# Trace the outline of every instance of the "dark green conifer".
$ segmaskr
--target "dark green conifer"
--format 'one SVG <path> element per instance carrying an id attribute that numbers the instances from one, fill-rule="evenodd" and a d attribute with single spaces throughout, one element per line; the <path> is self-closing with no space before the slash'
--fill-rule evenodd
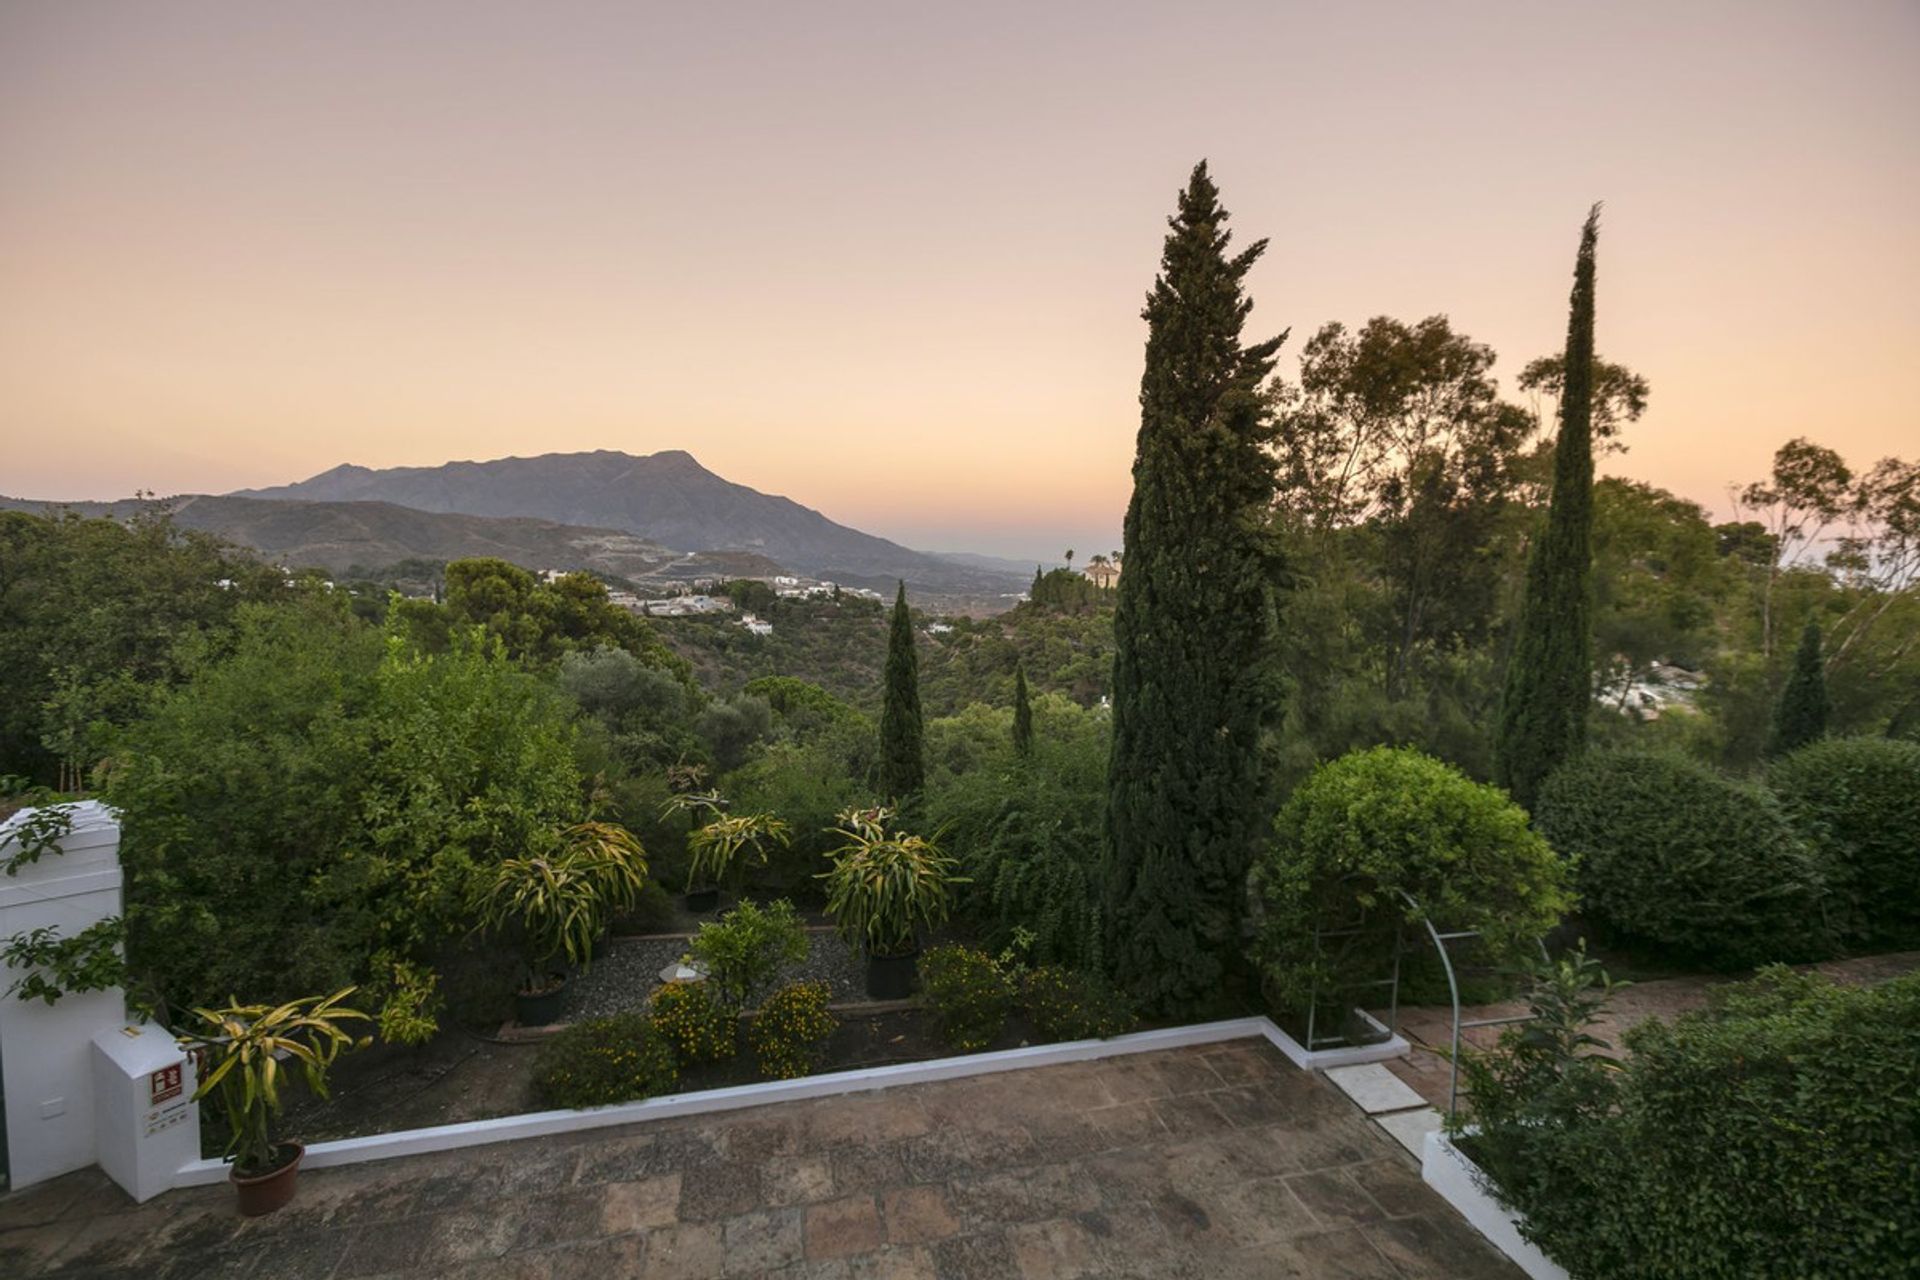
<path id="1" fill-rule="evenodd" d="M 908 803 L 921 792 L 924 783 L 923 722 L 918 685 L 917 659 L 912 623 L 902 581 L 891 616 L 888 652 L 885 667 L 885 688 L 880 730 L 881 745 L 880 776 L 882 797 L 891 803 Z"/>
<path id="2" fill-rule="evenodd" d="M 1022 760 L 1032 755 L 1033 739 L 1033 727 L 1029 691 L 1023 664 L 1017 664 L 1014 694 L 1013 743 L 1016 753 Z"/>
<path id="3" fill-rule="evenodd" d="M 1777 706 L 1768 755 L 1783 755 L 1818 740 L 1825 735 L 1829 710 L 1829 698 L 1825 680 L 1821 633 L 1817 621 L 1809 619 L 1804 628 L 1790 675 Z"/>
<path id="4" fill-rule="evenodd" d="M 1251 308 L 1243 280 L 1266 246 L 1263 240 L 1229 256 L 1225 213 L 1203 161 L 1180 194 L 1155 283 L 1143 312 L 1148 328 L 1132 495 L 1124 525 L 1125 572 L 1118 584 L 1105 895 L 1114 976 L 1154 1012 L 1180 1012 L 1208 1004 L 1240 949 L 1238 926 L 1247 867 L 1269 818 L 1257 740 L 1275 701 L 1269 677 L 1277 563 L 1264 532 L 1275 486 L 1269 419 L 1259 392 L 1284 336 L 1243 347 L 1241 329 Z"/>
<path id="5" fill-rule="evenodd" d="M 1531 809 L 1540 784 L 1559 764 L 1583 750 L 1593 691 L 1591 553 L 1593 461 L 1592 456 L 1592 403 L 1594 352 L 1595 263 L 1599 208 L 1595 204 L 1583 228 L 1572 291 L 1552 490 L 1546 526 L 1531 549 L 1524 597 L 1500 705 L 1495 744 L 1495 779 L 1522 805 Z"/>

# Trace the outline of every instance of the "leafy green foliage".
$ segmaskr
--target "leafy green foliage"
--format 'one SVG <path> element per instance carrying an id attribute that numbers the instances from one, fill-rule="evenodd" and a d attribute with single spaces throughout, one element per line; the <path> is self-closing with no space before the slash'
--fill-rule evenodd
<path id="1" fill-rule="evenodd" d="M 721 814 L 697 829 L 689 836 L 689 887 L 700 886 L 738 885 L 741 875 L 747 867 L 765 862 L 768 850 L 789 844 L 790 830 L 786 822 L 768 813 Z"/>
<path id="2" fill-rule="evenodd" d="M 957 943 L 931 948 L 919 958 L 920 995 L 931 1017 L 937 1034 L 951 1046 L 966 1053 L 984 1049 L 998 1037 L 1014 1004 L 1018 988 L 1015 978 L 986 952 Z"/>
<path id="3" fill-rule="evenodd" d="M 1269 416 L 1259 392 L 1282 338 L 1242 345 L 1242 327 L 1251 308 L 1243 280 L 1266 247 L 1262 240 L 1230 256 L 1226 214 L 1203 161 L 1181 193 L 1145 313 L 1148 331 L 1133 489 L 1124 525 L 1126 567 L 1117 592 L 1106 899 L 1107 956 L 1120 982 L 1155 1010 L 1191 1009 L 1216 996 L 1237 949 L 1243 880 L 1269 809 L 1257 746 L 1277 700 L 1270 669 L 1276 547 L 1262 527 L 1276 491 Z"/>
<path id="4" fill-rule="evenodd" d="M 898 956 L 912 951 L 917 927 L 944 923 L 950 909 L 955 863 L 932 839 L 888 828 L 896 816 L 891 809 L 875 808 L 842 812 L 837 821 L 843 843 L 832 853 L 832 869 L 820 875 L 828 891 L 827 909 L 847 945 L 865 950 L 869 956 Z"/>
<path id="5" fill-rule="evenodd" d="M 627 1014 L 575 1024 L 542 1043 L 533 1069 L 535 1094 L 546 1106 L 560 1108 L 583 1109 L 642 1099 L 670 1092 L 679 1078 L 672 1044 L 646 1014 Z"/>
<path id="6" fill-rule="evenodd" d="M 548 583 L 506 560 L 475 558 L 451 562 L 445 570 L 446 596 L 444 607 L 409 601 L 406 618 L 416 640 L 432 649 L 431 639 L 443 626 L 477 627 L 501 641 L 511 656 L 530 665 L 547 666 L 568 654 L 610 647 L 627 651 L 648 666 L 686 676 L 687 666 L 660 643 L 649 622 L 611 603 L 605 584 L 587 573 L 567 573 Z M 434 608 L 444 609 L 445 623 L 429 616 Z"/>
<path id="7" fill-rule="evenodd" d="M 1766 779 L 1797 833 L 1818 852 L 1830 879 L 1830 888 L 1845 911 L 1850 935 L 1867 946 L 1900 948 L 1920 945 L 1920 742 L 1884 738 L 1852 737 L 1823 739 L 1771 763 Z"/>
<path id="8" fill-rule="evenodd" d="M 0 961 L 9 969 L 25 971 L 6 988 L 5 995 L 18 997 L 22 1002 L 37 999 L 52 1007 L 65 995 L 111 989 L 125 984 L 126 970 L 119 948 L 125 934 L 122 919 L 115 916 L 95 922 L 71 937 L 62 937 L 56 928 L 45 926 L 14 934 L 0 946 Z"/>
<path id="9" fill-rule="evenodd" d="M 218 1097 L 230 1134 L 227 1153 L 242 1177 L 266 1172 L 280 1164 L 271 1128 L 282 1106 L 280 1085 L 296 1064 L 313 1095 L 327 1098 L 327 1075 L 341 1051 L 367 1046 L 367 1036 L 356 1040 L 343 1024 L 367 1020 L 368 1015 L 341 1003 L 355 991 L 351 986 L 326 997 L 305 997 L 275 1007 L 264 1004 L 232 1004 L 215 1009 L 193 1009 L 194 1028 L 181 1037 L 182 1043 L 204 1050 L 209 1064 L 203 1067 L 195 1098 Z"/>
<path id="10" fill-rule="evenodd" d="M 1593 1033 L 1613 992 L 1629 984 L 1612 982 L 1598 960 L 1587 955 L 1584 944 L 1577 950 L 1550 961 L 1534 961 L 1529 967 L 1531 979 L 1527 1000 L 1530 1020 L 1503 1029 L 1496 1051 L 1478 1052 L 1464 1045 L 1459 1074 L 1474 1124 L 1484 1130 L 1475 1151 L 1496 1166 L 1512 1167 L 1503 1150 L 1516 1130 L 1602 1116 L 1613 1101 L 1610 1073 L 1619 1069 L 1619 1060 L 1609 1055 L 1613 1045 Z M 1463 1133 L 1456 1115 L 1454 1132 Z"/>
<path id="11" fill-rule="evenodd" d="M 1024 759 L 1033 755 L 1033 724 L 1031 703 L 1023 665 L 1016 670 L 1013 716 L 1012 739 L 1016 754 Z"/>
<path id="12" fill-rule="evenodd" d="M 889 627 L 889 638 L 885 677 L 885 695 L 880 724 L 879 782 L 882 798 L 897 805 L 917 798 L 924 786 L 923 724 L 918 683 L 918 666 L 912 621 L 902 583 L 899 588 Z"/>
<path id="13" fill-rule="evenodd" d="M 503 859 L 549 852 L 583 805 L 565 701 L 476 638 L 434 656 L 420 656 L 358 623 L 337 600 L 314 598 L 291 605 L 240 609 L 232 654 L 201 666 L 186 684 L 157 698 L 151 717 L 126 732 L 106 797 L 122 813 L 129 965 L 176 1008 L 247 991 L 267 1000 L 384 979 L 376 955 L 431 967 L 471 926 L 467 910 L 475 884 Z"/>
<path id="14" fill-rule="evenodd" d="M 1796 652 L 1792 669 L 1775 712 L 1773 729 L 1768 748 L 1769 755 L 1781 755 L 1812 743 L 1824 736 L 1829 716 L 1829 705 L 1821 647 L 1821 631 L 1817 620 L 1808 619 Z"/>
<path id="15" fill-rule="evenodd" d="M 1572 904 L 1566 865 L 1528 825 L 1527 815 L 1498 789 L 1471 781 L 1451 767 L 1411 750 L 1382 747 L 1351 754 L 1319 768 L 1292 796 L 1277 818 L 1271 843 L 1249 876 L 1249 894 L 1256 910 L 1252 954 L 1273 1005 L 1288 1012 L 1305 1012 L 1314 991 L 1338 1014 L 1351 1002 L 1336 998 L 1342 987 L 1389 960 L 1394 932 L 1422 915 L 1446 930 L 1478 930 L 1487 957 L 1496 964 L 1520 961 Z M 1315 948 L 1315 930 L 1346 931 L 1363 911 L 1371 927 Z"/>
<path id="16" fill-rule="evenodd" d="M 737 1050 L 738 1019 L 735 1012 L 716 1002 L 706 982 L 667 983 L 654 991 L 650 1006 L 653 1025 L 672 1047 L 680 1063 L 691 1066 L 722 1062 L 733 1057 Z"/>
<path id="17" fill-rule="evenodd" d="M 592 867 L 583 857 L 558 852 L 553 855 L 503 859 L 481 883 L 473 905 L 480 927 L 501 934 L 517 928 L 528 962 L 530 991 L 547 989 L 542 966 L 563 955 L 571 965 L 585 964 L 606 917 L 606 903 Z"/>
<path id="18" fill-rule="evenodd" d="M 1766 961 L 1820 958 L 1831 946 L 1822 911 L 1825 877 L 1817 859 L 1788 824 L 1777 801 L 1760 787 L 1724 777 L 1708 767 L 1672 754 L 1599 751 L 1563 766 L 1543 786 L 1536 817 L 1539 829 L 1561 854 L 1575 861 L 1584 915 L 1615 939 L 1674 959 L 1738 969 Z"/>
<path id="19" fill-rule="evenodd" d="M 57 855 L 62 852 L 61 842 L 71 833 L 75 808 L 69 803 L 52 802 L 38 804 L 11 823 L 4 832 L 4 844 L 9 850 L 0 860 L 0 867 L 8 877 L 16 876 L 21 868 L 37 863 L 47 853 Z"/>
<path id="20" fill-rule="evenodd" d="M 1578 1066 L 1511 1042 L 1506 1050 L 1562 1063 L 1562 1070 L 1492 1066 L 1469 1078 L 1518 1086 L 1512 1094 L 1496 1095 L 1470 1148 L 1504 1200 L 1525 1216 L 1524 1231 L 1576 1277 L 1647 1280 L 1677 1276 L 1777 1280 L 1813 1276 L 1908 1277 L 1920 1248 L 1920 1221 L 1912 1212 L 1913 1169 L 1920 1166 L 1920 1132 L 1913 1101 L 1920 1096 L 1920 976 L 1909 975 L 1875 987 L 1851 988 L 1773 967 L 1749 983 L 1721 989 L 1708 1009 L 1635 1026 L 1625 1037 L 1629 1053 L 1619 1071 Z"/>
<path id="21" fill-rule="evenodd" d="M 1560 399 L 1560 424 L 1554 452 L 1554 480 L 1546 527 L 1532 550 L 1516 637 L 1501 701 L 1496 735 L 1495 778 L 1523 806 L 1532 808 L 1541 782 L 1562 763 L 1584 749 L 1593 694 L 1592 619 L 1592 531 L 1595 262 L 1599 209 L 1596 204 L 1584 224 L 1576 265 Z"/>
<path id="22" fill-rule="evenodd" d="M 781 898 L 764 907 L 749 901 L 742 902 L 715 922 L 703 922 L 689 944 L 691 953 L 705 969 L 720 1005 L 736 1012 L 746 1007 L 784 967 L 803 961 L 808 952 L 808 939 L 792 903 Z"/>
<path id="23" fill-rule="evenodd" d="M 809 1075 L 824 1042 L 839 1024 L 828 1010 L 830 990 L 825 982 L 807 981 L 786 984 L 769 996 L 751 1022 L 746 1035 L 761 1074 L 768 1079 L 786 1079 Z"/>
<path id="24" fill-rule="evenodd" d="M 1026 971 L 1020 978 L 1020 1000 L 1041 1041 L 1069 1041 L 1094 1038 L 1105 1039 L 1131 1031 L 1137 1020 L 1130 1001 L 1096 974 L 1055 965 L 1042 965 Z"/>

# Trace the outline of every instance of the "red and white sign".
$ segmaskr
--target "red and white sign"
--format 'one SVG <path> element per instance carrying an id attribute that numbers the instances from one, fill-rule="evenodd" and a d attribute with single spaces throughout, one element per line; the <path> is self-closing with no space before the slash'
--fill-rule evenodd
<path id="1" fill-rule="evenodd" d="M 150 1073 L 150 1106 L 156 1106 L 181 1095 L 183 1091 L 183 1066 L 179 1063 Z"/>

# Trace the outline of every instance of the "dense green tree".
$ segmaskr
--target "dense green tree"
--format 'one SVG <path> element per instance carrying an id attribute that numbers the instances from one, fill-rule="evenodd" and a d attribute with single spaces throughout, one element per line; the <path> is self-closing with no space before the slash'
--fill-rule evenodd
<path id="1" fill-rule="evenodd" d="M 884 681 L 885 687 L 880 729 L 880 784 L 883 798 L 901 803 L 919 795 L 923 787 L 925 773 L 922 716 L 913 623 L 901 581 L 891 617 Z"/>
<path id="2" fill-rule="evenodd" d="M 1501 702 L 1495 742 L 1495 778 L 1524 806 L 1531 807 L 1542 780 L 1560 764 L 1583 748 L 1593 695 L 1592 624 L 1592 382 L 1594 371 L 1595 259 L 1599 210 L 1596 204 L 1583 227 L 1572 293 L 1554 462 L 1554 482 L 1545 530 L 1530 555 L 1525 596 Z"/>
<path id="3" fill-rule="evenodd" d="M 1033 745 L 1033 730 L 1032 713 L 1024 665 L 1016 666 L 1012 735 L 1013 744 L 1017 755 L 1024 759 L 1031 756 Z"/>
<path id="4" fill-rule="evenodd" d="M 1768 751 L 1769 755 L 1782 755 L 1819 740 L 1826 733 L 1830 707 L 1821 647 L 1821 630 L 1818 621 L 1809 618 L 1804 627 L 1791 671 L 1776 708 Z"/>
<path id="5" fill-rule="evenodd" d="M 1156 1011 L 1191 1008 L 1215 998 L 1236 952 L 1245 874 L 1269 813 L 1258 741 L 1273 704 L 1269 652 L 1275 626 L 1276 548 L 1264 529 L 1274 495 L 1270 418 L 1259 390 L 1286 335 L 1244 346 L 1241 331 L 1252 304 L 1244 292 L 1244 278 L 1266 247 L 1264 239 L 1230 256 L 1226 214 L 1203 161 L 1181 193 L 1144 315 L 1148 328 L 1132 494 L 1124 524 L 1126 570 L 1118 585 L 1106 890 L 1114 976 Z"/>

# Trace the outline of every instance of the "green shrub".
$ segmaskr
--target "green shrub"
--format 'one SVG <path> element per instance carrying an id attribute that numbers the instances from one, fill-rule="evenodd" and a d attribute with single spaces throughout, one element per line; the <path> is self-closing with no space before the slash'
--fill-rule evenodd
<path id="1" fill-rule="evenodd" d="M 737 1016 L 717 1004 L 706 983 L 667 983 L 656 990 L 651 1000 L 652 1020 L 655 1027 L 673 1048 L 680 1063 L 688 1066 L 725 1061 L 737 1052 Z"/>
<path id="2" fill-rule="evenodd" d="M 839 1024 L 827 1009 L 831 991 L 823 981 L 790 982 L 768 997 L 750 1024 L 747 1035 L 761 1074 L 768 1079 L 786 1079 L 809 1074 L 822 1044 Z"/>
<path id="3" fill-rule="evenodd" d="M 1541 1073 L 1511 1122 L 1494 1118 L 1468 1148 L 1493 1177 L 1500 1197 L 1526 1217 L 1525 1233 L 1577 1277 L 1646 1280 L 1686 1277 L 1769 1280 L 1815 1276 L 1912 1277 L 1920 1254 L 1920 1214 L 1914 1213 L 1914 1176 L 1920 1157 L 1920 974 L 1853 989 L 1775 966 L 1750 982 L 1723 989 L 1708 1009 L 1634 1027 L 1625 1037 L 1630 1054 L 1616 1072 Z"/>
<path id="4" fill-rule="evenodd" d="M 672 1046 L 646 1015 L 628 1014 L 585 1022 L 568 1028 L 542 1044 L 534 1068 L 535 1091 L 545 1105 L 563 1108 L 587 1108 L 646 1098 L 670 1091 L 678 1079 Z"/>
<path id="5" fill-rule="evenodd" d="M 808 953 L 807 935 L 791 902 L 781 899 L 764 906 L 743 901 L 718 921 L 703 923 L 690 942 L 691 953 L 704 967 L 718 1003 L 737 1011 L 747 1006 L 785 966 L 800 962 Z"/>
<path id="6" fill-rule="evenodd" d="M 1549 842 L 1576 862 L 1584 915 L 1618 941 L 1647 948 L 1687 962 L 1735 969 L 1772 960 L 1814 959 L 1828 953 L 1821 914 L 1824 878 L 1814 856 L 1793 831 L 1776 801 L 1761 788 L 1731 780 L 1708 766 L 1673 755 L 1604 751 L 1570 762 L 1552 775 L 1542 789 L 1536 819 Z"/>
<path id="7" fill-rule="evenodd" d="M 1046 1042 L 1110 1038 L 1130 1031 L 1138 1020 L 1125 996 L 1096 976 L 1054 965 L 1045 965 L 1026 972 L 1021 985 L 1021 1000 L 1039 1038 Z"/>
<path id="8" fill-rule="evenodd" d="M 919 961 L 922 998 L 933 1018 L 936 1032 L 952 1047 L 965 1051 L 982 1050 L 998 1036 L 1014 1004 L 1016 985 L 1004 968 L 983 951 L 960 945 L 944 945 L 927 950 Z"/>
<path id="9" fill-rule="evenodd" d="M 1275 1007 L 1302 1014 L 1315 988 L 1327 1013 L 1344 1014 L 1346 1003 L 1331 993 L 1388 963 L 1393 932 L 1415 917 L 1400 893 L 1410 894 L 1423 913 L 1447 930 L 1480 930 L 1486 955 L 1497 964 L 1521 961 L 1571 905 L 1566 866 L 1527 823 L 1527 814 L 1495 788 L 1473 782 L 1451 766 L 1412 750 L 1381 747 L 1350 754 L 1318 768 L 1294 793 L 1277 818 L 1273 842 L 1254 864 L 1249 883 L 1254 929 L 1252 955 Z M 1369 928 L 1315 948 L 1315 930 L 1338 931 L 1365 912 Z"/>
<path id="10" fill-rule="evenodd" d="M 1852 935 L 1868 945 L 1898 947 L 1920 945 L 1920 743 L 1887 738 L 1855 737 L 1822 740 L 1773 763 L 1767 780 L 1795 829 L 1821 855 Z"/>

